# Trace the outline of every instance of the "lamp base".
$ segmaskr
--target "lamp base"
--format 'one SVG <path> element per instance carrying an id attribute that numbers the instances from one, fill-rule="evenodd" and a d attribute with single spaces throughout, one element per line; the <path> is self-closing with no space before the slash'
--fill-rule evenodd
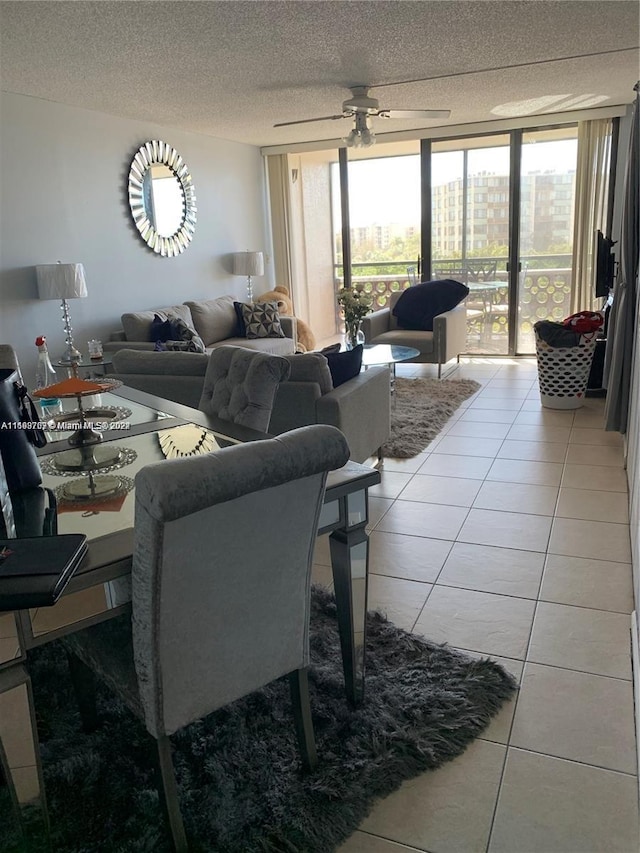
<path id="1" fill-rule="evenodd" d="M 72 330 L 69 313 L 67 299 L 62 297 L 61 304 L 61 309 L 63 317 L 63 322 L 65 333 L 66 348 L 60 360 L 63 364 L 68 365 L 77 364 L 82 358 L 81 354 L 75 347 L 73 343 Z"/>

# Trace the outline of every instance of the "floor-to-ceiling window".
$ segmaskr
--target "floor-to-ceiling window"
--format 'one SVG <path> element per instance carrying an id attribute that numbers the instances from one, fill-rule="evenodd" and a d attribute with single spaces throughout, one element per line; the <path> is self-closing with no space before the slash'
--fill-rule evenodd
<path id="1" fill-rule="evenodd" d="M 385 305 L 391 292 L 406 287 L 410 280 L 410 268 L 417 268 L 421 238 L 421 187 L 419 145 L 417 141 L 385 145 L 356 152 L 349 152 L 348 170 L 349 230 L 352 282 L 363 287 L 372 295 L 377 306 Z M 343 234 L 341 208 L 339 167 L 337 162 L 332 167 L 332 186 L 333 226 L 337 277 L 341 281 Z"/>
<path id="2" fill-rule="evenodd" d="M 536 351 L 532 325 L 539 319 L 558 319 L 570 313 L 571 261 L 577 154 L 577 125 L 453 139 L 433 140 L 421 149 L 420 140 L 342 151 L 342 171 L 337 149 L 292 156 L 294 210 L 305 222 L 298 230 L 296 282 L 306 282 L 307 317 L 299 299 L 295 307 L 322 340 L 341 331 L 334 295 L 346 277 L 372 294 L 376 307 L 386 306 L 390 293 L 412 283 L 410 272 L 423 253 L 421 276 L 458 278 L 469 286 L 467 352 L 482 354 L 530 354 Z"/>
<path id="3" fill-rule="evenodd" d="M 464 282 L 470 289 L 467 305 L 468 324 L 467 351 L 506 354 L 508 350 L 508 283 L 507 262 L 509 247 L 509 228 L 510 140 L 508 134 L 461 140 L 445 140 L 432 143 L 431 164 L 431 278 L 451 278 Z"/>
<path id="4" fill-rule="evenodd" d="M 526 131 L 522 135 L 520 182 L 519 243 L 520 265 L 517 288 L 518 317 L 516 347 L 517 353 L 530 353 L 535 351 L 533 324 L 539 320 L 561 320 L 570 313 L 570 301 L 572 281 L 572 260 L 577 154 L 577 126 L 559 129 Z"/>

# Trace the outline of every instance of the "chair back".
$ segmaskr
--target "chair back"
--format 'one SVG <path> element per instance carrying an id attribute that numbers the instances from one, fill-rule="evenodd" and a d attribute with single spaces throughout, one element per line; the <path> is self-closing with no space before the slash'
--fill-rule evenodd
<path id="1" fill-rule="evenodd" d="M 238 445 L 200 456 L 165 461 L 147 466 L 137 474 L 132 583 L 132 625 L 135 666 L 146 725 L 154 737 L 170 733 L 308 663 L 311 564 L 327 472 L 343 466 L 350 456 L 346 439 L 336 427 L 313 424 L 274 438 Z"/>
<path id="2" fill-rule="evenodd" d="M 468 281 L 475 282 L 485 282 L 495 280 L 497 272 L 497 261 L 483 260 L 471 260 L 467 261 L 466 265 L 468 272 Z"/>
<path id="3" fill-rule="evenodd" d="M 469 280 L 469 269 L 465 266 L 451 266 L 447 265 L 442 267 L 434 267 L 432 270 L 432 280 L 451 279 L 467 284 Z"/>
<path id="4" fill-rule="evenodd" d="M 16 354 L 14 349 L 11 345 L 5 344 L 0 344 L 0 369 L 7 369 L 16 370 L 20 375 L 20 370 Z"/>
<path id="5" fill-rule="evenodd" d="M 233 346 L 219 346 L 212 351 L 205 376 L 203 389 L 198 408 L 207 414 L 267 433 L 278 384 L 288 378 L 290 371 L 289 361 L 283 357 Z"/>

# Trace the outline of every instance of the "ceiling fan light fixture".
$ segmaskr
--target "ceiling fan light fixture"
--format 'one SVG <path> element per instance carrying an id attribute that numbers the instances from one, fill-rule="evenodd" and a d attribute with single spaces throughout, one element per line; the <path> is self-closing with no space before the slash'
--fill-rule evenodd
<path id="1" fill-rule="evenodd" d="M 369 126 L 369 121 L 367 115 L 363 113 L 356 113 L 355 118 L 355 123 L 354 127 L 344 141 L 348 147 L 369 147 L 376 142 L 375 134 Z"/>
<path id="2" fill-rule="evenodd" d="M 348 148 L 349 147 L 369 147 L 375 144 L 376 140 L 374 132 L 368 129 L 361 131 L 359 131 L 354 128 L 344 140 Z"/>
<path id="3" fill-rule="evenodd" d="M 367 129 L 361 132 L 362 147 L 368 147 L 374 145 L 376 141 L 375 133 L 371 129 Z"/>

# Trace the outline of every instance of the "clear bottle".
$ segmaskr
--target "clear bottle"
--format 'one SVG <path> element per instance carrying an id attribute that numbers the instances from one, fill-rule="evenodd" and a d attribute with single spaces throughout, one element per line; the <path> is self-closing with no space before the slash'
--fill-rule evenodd
<path id="1" fill-rule="evenodd" d="M 38 336 L 35 342 L 38 349 L 38 358 L 36 370 L 36 390 L 47 387 L 56 382 L 56 374 L 51 362 L 47 347 L 45 336 Z M 40 398 L 40 403 L 43 415 L 52 414 L 60 409 L 60 400 L 57 398 Z"/>

